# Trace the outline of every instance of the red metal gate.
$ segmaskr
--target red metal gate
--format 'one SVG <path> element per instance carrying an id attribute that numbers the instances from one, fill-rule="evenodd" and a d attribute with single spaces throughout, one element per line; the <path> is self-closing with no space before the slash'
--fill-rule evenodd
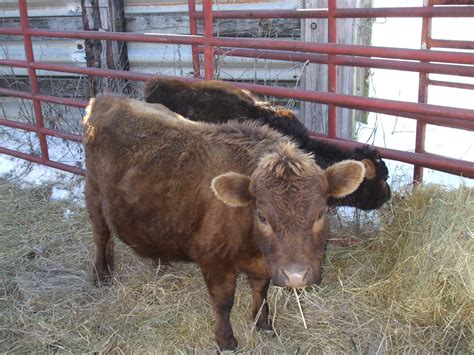
<path id="1" fill-rule="evenodd" d="M 301 10 L 213 11 L 211 0 L 202 0 L 203 11 L 196 11 L 195 0 L 188 0 L 191 35 L 138 34 L 90 31 L 56 31 L 30 28 L 26 0 L 18 0 L 22 28 L 0 28 L 0 34 L 23 36 L 26 60 L 0 59 L 0 66 L 27 68 L 31 86 L 31 92 L 0 88 L 0 94 L 32 100 L 36 125 L 22 123 L 0 118 L 0 125 L 33 132 L 38 135 L 41 151 L 41 157 L 0 147 L 0 152 L 63 170 L 84 175 L 85 171 L 79 168 L 51 160 L 49 156 L 46 135 L 81 142 L 80 136 L 44 127 L 40 102 L 46 102 L 84 108 L 87 102 L 78 100 L 40 94 L 36 71 L 41 70 L 144 81 L 155 75 L 134 72 L 60 65 L 36 61 L 33 54 L 32 37 L 37 36 L 59 38 L 92 39 L 192 45 L 195 79 L 180 78 L 184 80 L 197 80 L 200 72 L 200 53 L 204 54 L 204 75 L 206 80 L 213 79 L 215 56 L 223 53 L 234 56 L 296 61 L 327 64 L 328 68 L 328 84 L 327 93 L 240 83 L 235 84 L 255 93 L 317 102 L 328 105 L 328 136 L 313 134 L 320 139 L 336 142 L 345 147 L 355 147 L 361 143 L 339 139 L 336 135 L 336 106 L 417 119 L 416 148 L 414 153 L 378 147 L 383 157 L 415 165 L 414 180 L 422 180 L 422 166 L 474 179 L 474 163 L 427 153 L 424 151 L 425 131 L 426 123 L 474 131 L 474 110 L 449 107 L 427 104 L 426 88 L 430 85 L 435 85 L 474 90 L 474 84 L 429 80 L 428 73 L 474 77 L 474 52 L 431 50 L 437 48 L 474 50 L 474 41 L 457 41 L 430 38 L 431 18 L 436 17 L 474 17 L 474 0 L 429 0 L 427 6 L 404 8 L 337 8 L 335 0 L 328 0 L 328 9 Z M 336 18 L 373 18 L 377 17 L 416 17 L 424 19 L 421 37 L 423 46 L 422 50 L 336 44 L 337 29 Z M 328 18 L 328 43 L 315 43 L 275 40 L 214 37 L 213 32 L 213 19 L 241 19 L 280 18 Z M 388 69 L 418 72 L 420 77 L 418 103 L 338 94 L 336 90 L 336 67 L 347 66 Z M 197 22 L 200 18 L 204 20 L 204 32 L 202 36 L 197 34 Z"/>

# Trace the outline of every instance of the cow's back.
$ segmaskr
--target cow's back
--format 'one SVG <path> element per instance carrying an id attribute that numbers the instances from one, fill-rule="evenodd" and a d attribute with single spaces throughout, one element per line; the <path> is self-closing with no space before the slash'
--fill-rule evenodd
<path id="1" fill-rule="evenodd" d="M 116 98 L 106 97 L 99 97 L 92 104 L 84 121 L 86 135 L 85 136 L 87 179 L 89 198 L 99 198 L 104 217 L 112 232 L 140 254 L 149 257 L 162 257 L 170 259 L 189 259 L 193 243 L 192 239 L 199 230 L 202 221 L 220 202 L 213 197 L 210 189 L 211 175 L 214 174 L 211 162 L 212 158 L 201 140 L 196 139 L 192 131 L 177 123 L 177 127 L 171 128 L 162 124 L 163 119 L 181 119 L 166 109 L 147 113 L 146 103 L 143 110 L 136 107 L 132 109 Z M 158 119 L 156 115 L 169 115 L 175 116 Z"/>

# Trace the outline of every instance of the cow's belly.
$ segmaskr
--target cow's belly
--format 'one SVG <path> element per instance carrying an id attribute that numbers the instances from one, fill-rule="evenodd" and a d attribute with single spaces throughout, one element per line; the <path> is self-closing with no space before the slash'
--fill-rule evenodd
<path id="1" fill-rule="evenodd" d="M 180 227 L 172 223 L 167 224 L 158 222 L 159 216 L 153 220 L 149 220 L 145 218 L 141 218 L 136 213 L 132 213 L 125 218 L 114 218 L 108 223 L 114 236 L 118 238 L 128 245 L 138 254 L 145 257 L 154 258 L 160 258 L 168 260 L 190 260 L 189 251 L 189 247 L 193 234 L 193 229 L 192 225 L 181 225 L 181 229 Z"/>
<path id="2" fill-rule="evenodd" d="M 107 199 L 104 207 L 106 220 L 113 234 L 131 247 L 134 251 L 143 256 L 153 258 L 161 258 L 171 260 L 191 260 L 189 251 L 191 240 L 195 237 L 195 233 L 201 223 L 204 213 L 204 209 L 199 202 L 190 203 L 185 199 L 177 202 L 171 198 L 169 194 L 163 195 L 151 193 L 152 189 L 146 198 L 142 195 L 136 200 L 131 200 L 119 191 L 111 192 L 115 195 L 114 199 Z"/>

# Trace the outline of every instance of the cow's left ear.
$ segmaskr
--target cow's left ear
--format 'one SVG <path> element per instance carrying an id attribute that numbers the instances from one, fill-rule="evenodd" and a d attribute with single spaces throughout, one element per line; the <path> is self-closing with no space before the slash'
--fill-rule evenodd
<path id="1" fill-rule="evenodd" d="M 363 180 L 366 170 L 364 166 L 361 162 L 353 160 L 346 160 L 331 166 L 324 171 L 329 185 L 328 191 L 328 195 L 335 198 L 340 198 L 352 193 L 357 189 Z"/>
<path id="2" fill-rule="evenodd" d="M 233 172 L 228 172 L 214 178 L 211 183 L 211 188 L 217 198 L 230 207 L 245 207 L 251 202 L 252 198 L 249 189 L 250 179 L 248 176 Z"/>

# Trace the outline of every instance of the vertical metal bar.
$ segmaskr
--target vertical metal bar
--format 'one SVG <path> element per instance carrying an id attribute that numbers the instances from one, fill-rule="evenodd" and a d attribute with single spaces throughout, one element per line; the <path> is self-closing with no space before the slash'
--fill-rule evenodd
<path id="1" fill-rule="evenodd" d="M 336 9 L 336 0 L 328 0 L 328 43 L 337 43 L 337 36 L 336 17 L 334 17 L 334 12 Z M 335 55 L 329 54 L 328 57 L 328 92 L 337 92 L 337 67 L 334 63 Z M 328 105 L 328 136 L 331 138 L 336 138 L 337 134 L 336 113 L 336 105 Z"/>
<path id="2" fill-rule="evenodd" d="M 213 46 L 209 45 L 209 41 L 213 36 L 213 25 L 212 4 L 212 0 L 203 0 L 204 24 L 204 37 L 205 41 L 204 48 L 205 80 L 212 80 L 214 77 L 214 51 Z"/>
<path id="3" fill-rule="evenodd" d="M 417 119 L 416 130 L 415 152 L 420 153 L 425 153 L 425 148 L 426 124 L 425 123 Z M 429 49 L 430 45 L 429 41 L 431 36 L 431 17 L 422 17 L 422 24 L 421 45 L 422 49 Z M 419 72 L 419 79 L 418 102 L 421 103 L 427 103 L 428 99 L 428 74 Z M 414 165 L 413 183 L 421 183 L 423 179 L 423 168 L 419 165 Z M 424 6 L 432 6 L 432 0 L 424 0 Z"/>
<path id="4" fill-rule="evenodd" d="M 27 34 L 29 28 L 28 13 L 26 0 L 18 0 L 20 16 L 21 26 L 23 33 L 23 37 L 25 53 L 27 65 L 27 70 L 31 87 L 33 106 L 35 114 L 35 119 L 37 130 L 36 132 L 39 138 L 41 153 L 41 158 L 43 162 L 49 161 L 49 157 L 47 143 L 45 135 L 39 131 L 44 127 L 41 106 L 41 102 L 36 97 L 40 92 L 36 74 L 36 70 L 31 66 L 34 61 L 34 57 L 31 36 Z"/>
<path id="5" fill-rule="evenodd" d="M 197 20 L 195 16 L 196 12 L 196 7 L 195 0 L 188 0 L 189 17 L 190 23 L 190 34 L 193 35 L 197 35 Z M 199 78 L 200 76 L 200 68 L 199 53 L 196 45 L 192 45 L 192 50 L 193 70 L 193 74 L 195 78 Z"/>

